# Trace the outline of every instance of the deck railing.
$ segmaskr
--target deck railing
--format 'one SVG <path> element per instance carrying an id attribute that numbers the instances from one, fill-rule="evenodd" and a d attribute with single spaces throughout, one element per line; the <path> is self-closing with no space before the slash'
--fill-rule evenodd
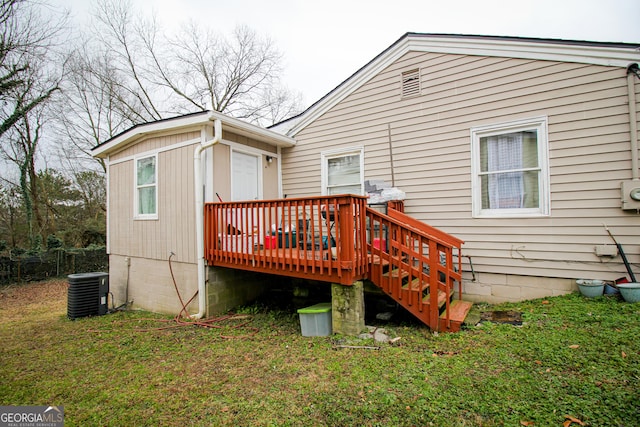
<path id="1" fill-rule="evenodd" d="M 367 270 L 365 223 L 366 197 L 353 195 L 340 195 L 288 199 L 214 203 L 205 204 L 204 220 L 205 232 L 205 257 L 209 264 L 256 271 L 266 271 L 272 273 L 351 285 L 355 280 L 365 278 Z"/>
<path id="2" fill-rule="evenodd" d="M 367 209 L 367 249 L 372 260 L 368 278 L 390 296 L 432 328 L 438 331 L 441 306 L 444 313 L 444 322 L 450 322 L 450 307 L 455 285 L 458 284 L 458 296 L 462 295 L 461 258 L 461 247 L 463 241 L 415 219 L 397 210 L 390 207 L 385 214 L 372 209 Z M 446 324 L 444 328 L 448 329 L 450 325 Z"/>

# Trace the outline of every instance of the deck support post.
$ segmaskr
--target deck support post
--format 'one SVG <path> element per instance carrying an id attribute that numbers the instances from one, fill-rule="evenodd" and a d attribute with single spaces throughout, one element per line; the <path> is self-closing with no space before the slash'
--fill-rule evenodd
<path id="1" fill-rule="evenodd" d="M 364 285 L 362 281 L 356 281 L 350 286 L 332 283 L 332 327 L 334 333 L 352 336 L 358 336 L 365 328 L 364 289 Z"/>

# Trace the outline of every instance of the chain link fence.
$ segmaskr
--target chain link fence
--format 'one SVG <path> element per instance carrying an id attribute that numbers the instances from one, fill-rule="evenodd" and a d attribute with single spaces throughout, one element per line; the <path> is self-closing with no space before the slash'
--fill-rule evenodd
<path id="1" fill-rule="evenodd" d="M 88 249 L 56 249 L 43 252 L 35 256 L 16 256 L 12 257 L 0 256 L 0 284 L 4 284 L 37 281 L 55 277 L 61 277 L 76 273 L 103 271 L 108 271 L 108 256 L 105 248 Z"/>

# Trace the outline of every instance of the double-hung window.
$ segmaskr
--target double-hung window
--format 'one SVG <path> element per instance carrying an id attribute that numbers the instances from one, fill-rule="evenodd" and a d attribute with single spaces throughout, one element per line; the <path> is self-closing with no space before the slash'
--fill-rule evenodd
<path id="1" fill-rule="evenodd" d="M 135 219 L 157 219 L 157 155 L 154 155 L 135 159 L 135 169 L 136 183 L 134 199 Z"/>
<path id="2" fill-rule="evenodd" d="M 549 215 L 548 153 L 547 142 L 547 117 L 542 117 L 496 125 L 471 128 L 472 151 L 473 197 L 473 212 L 475 217 L 497 217 L 542 216 Z"/>
<path id="3" fill-rule="evenodd" d="M 322 161 L 322 194 L 326 195 L 345 194 L 354 194 L 359 195 L 363 194 L 363 189 L 364 183 L 363 179 L 364 151 L 362 147 L 339 150 L 328 151 L 321 153 Z"/>

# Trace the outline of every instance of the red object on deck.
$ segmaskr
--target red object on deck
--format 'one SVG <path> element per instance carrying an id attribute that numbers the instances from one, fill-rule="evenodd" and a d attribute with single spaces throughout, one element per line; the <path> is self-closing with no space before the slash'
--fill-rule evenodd
<path id="1" fill-rule="evenodd" d="M 373 241 L 373 247 L 379 249 L 387 250 L 386 240 L 384 239 L 378 238 L 374 238 Z"/>
<path id="2" fill-rule="evenodd" d="M 277 238 L 276 236 L 266 235 L 265 238 L 264 245 L 265 249 L 277 249 Z"/>

